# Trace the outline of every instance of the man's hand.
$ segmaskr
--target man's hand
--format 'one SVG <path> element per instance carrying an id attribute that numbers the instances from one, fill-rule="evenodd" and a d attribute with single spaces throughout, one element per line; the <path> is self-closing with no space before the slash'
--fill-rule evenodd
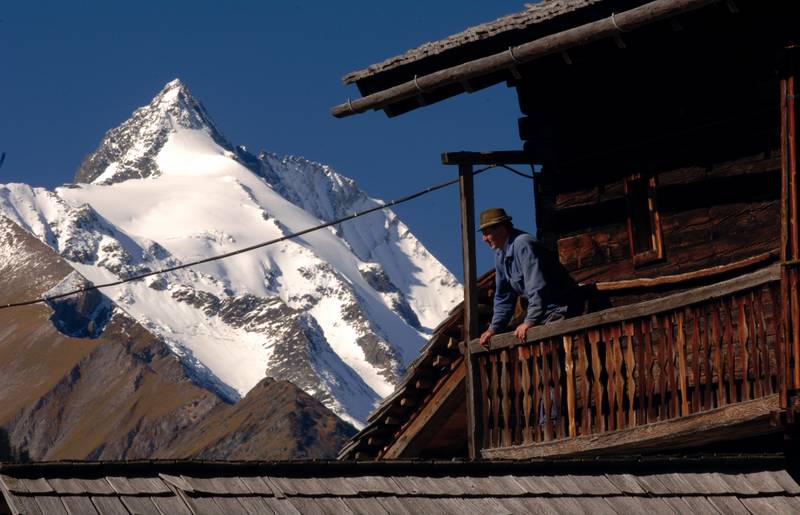
<path id="1" fill-rule="evenodd" d="M 490 338 L 496 333 L 491 329 L 488 329 L 480 335 L 480 343 L 484 348 L 488 350 L 489 348 L 489 342 Z"/>
<path id="2" fill-rule="evenodd" d="M 519 325 L 516 329 L 514 333 L 517 338 L 522 342 L 524 342 L 526 338 L 526 332 L 532 325 L 524 322 Z"/>

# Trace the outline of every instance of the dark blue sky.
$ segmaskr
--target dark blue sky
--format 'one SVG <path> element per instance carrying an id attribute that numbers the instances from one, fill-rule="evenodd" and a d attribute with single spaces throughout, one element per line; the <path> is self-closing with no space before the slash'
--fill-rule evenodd
<path id="1" fill-rule="evenodd" d="M 422 44 L 523 8 L 522 1 L 488 0 L 477 2 L 450 0 L 391 2 L 357 1 L 195 1 L 73 2 L 32 0 L 0 3 L 0 150 L 8 153 L 0 174 L 0 183 L 19 182 L 51 188 L 70 181 L 82 158 L 96 147 L 105 132 L 128 118 L 134 109 L 145 104 L 170 80 L 179 76 L 204 104 L 228 139 L 253 151 L 264 149 L 280 154 L 294 154 L 327 164 L 353 179 L 373 197 L 389 200 L 456 176 L 456 169 L 438 164 L 442 151 L 518 149 L 521 145 L 517 132 L 518 105 L 513 90 L 503 85 L 453 99 L 391 119 L 376 111 L 338 121 L 329 114 L 330 107 L 358 94 L 355 87 L 342 85 L 341 76 Z M 436 256 L 461 278 L 457 191 L 454 186 L 394 209 Z M 533 229 L 531 182 L 498 169 L 476 179 L 476 209 L 505 205 L 522 228 Z M 491 267 L 490 251 L 478 247 L 479 270 Z"/>

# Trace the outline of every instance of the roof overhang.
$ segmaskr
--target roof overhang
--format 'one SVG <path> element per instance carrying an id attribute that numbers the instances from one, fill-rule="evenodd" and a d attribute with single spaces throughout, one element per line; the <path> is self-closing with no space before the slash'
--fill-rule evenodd
<path id="1" fill-rule="evenodd" d="M 508 80 L 520 78 L 519 67 L 542 57 L 560 53 L 604 39 L 613 38 L 623 32 L 627 32 L 720 2 L 722 0 L 655 0 L 634 8 L 563 30 L 514 46 L 509 46 L 506 50 L 455 65 L 434 70 L 422 75 L 414 75 L 412 79 L 396 83 L 389 82 L 381 89 L 354 100 L 349 100 L 330 109 L 332 115 L 341 118 L 371 110 L 383 109 L 390 117 L 464 92 L 469 92 Z M 401 109 L 394 109 L 398 104 L 416 99 L 417 107 L 404 105 Z"/>

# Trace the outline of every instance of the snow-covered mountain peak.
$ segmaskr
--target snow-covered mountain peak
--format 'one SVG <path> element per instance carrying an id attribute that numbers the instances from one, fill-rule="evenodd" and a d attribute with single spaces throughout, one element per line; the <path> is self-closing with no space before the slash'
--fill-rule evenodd
<path id="1" fill-rule="evenodd" d="M 241 398 L 266 376 L 291 381 L 358 426 L 381 397 L 387 395 L 433 329 L 462 298 L 458 282 L 389 209 L 231 257 L 103 290 L 116 306 L 166 342 L 199 383 L 233 401 Z M 0 212 L 54 249 L 87 279 L 97 284 L 257 245 L 380 205 L 350 179 L 326 165 L 298 157 L 262 152 L 257 157 L 226 141 L 203 106 L 178 79 L 167 84 L 148 105 L 136 110 L 128 120 L 106 134 L 96 151 L 86 158 L 75 176 L 79 184 L 50 191 L 19 184 L 0 185 Z"/>
<path id="2" fill-rule="evenodd" d="M 165 85 L 149 104 L 134 111 L 130 118 L 117 127 L 106 133 L 97 149 L 83 160 L 75 175 L 75 183 L 113 184 L 133 179 L 139 179 L 159 176 L 163 172 L 156 158 L 173 135 L 181 131 L 195 131 L 225 151 L 233 152 L 233 147 L 219 130 L 202 104 L 194 98 L 185 84 L 178 78 Z"/>

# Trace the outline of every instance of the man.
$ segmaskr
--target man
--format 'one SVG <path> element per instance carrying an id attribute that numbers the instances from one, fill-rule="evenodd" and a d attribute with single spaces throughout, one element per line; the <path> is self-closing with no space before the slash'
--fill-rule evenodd
<path id="1" fill-rule="evenodd" d="M 514 333 L 521 341 L 525 340 L 526 332 L 530 327 L 565 318 L 568 307 L 558 305 L 545 277 L 535 246 L 535 240 L 531 235 L 514 228 L 511 222 L 512 218 L 501 208 L 489 208 L 480 213 L 480 230 L 483 235 L 483 239 L 495 253 L 495 275 L 496 281 L 493 318 L 489 327 L 480 337 L 481 346 L 488 347 L 490 338 L 505 328 L 512 316 L 517 298 L 521 296 L 527 303 L 525 320 L 514 329 Z"/>

